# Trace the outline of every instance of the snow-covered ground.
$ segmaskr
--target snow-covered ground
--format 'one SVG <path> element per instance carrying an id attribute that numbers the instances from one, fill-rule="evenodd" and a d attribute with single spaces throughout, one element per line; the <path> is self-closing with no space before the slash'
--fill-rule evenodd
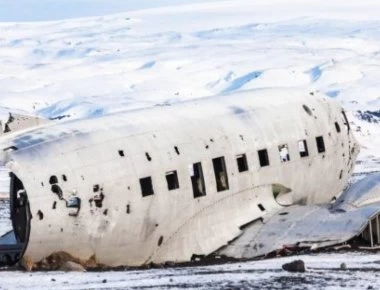
<path id="1" fill-rule="evenodd" d="M 380 260 L 379 256 L 366 253 L 331 253 L 283 258 L 269 260 L 211 266 L 126 271 L 118 272 L 102 272 L 82 273 L 44 272 L 27 273 L 21 272 L 0 272 L 0 289 L 68 289 L 72 290 L 79 289 L 332 289 L 380 289 Z M 289 273 L 282 270 L 281 265 L 295 259 L 302 259 L 307 267 L 307 273 Z M 340 270 L 341 263 L 346 263 L 347 270 Z"/>
<path id="2" fill-rule="evenodd" d="M 157 8 L 96 17 L 46 22 L 11 23 L 7 22 L 0 23 L 0 107 L 15 109 L 49 118 L 67 116 L 61 120 L 92 117 L 122 110 L 173 103 L 185 100 L 230 92 L 268 87 L 295 87 L 321 91 L 345 106 L 362 147 L 356 173 L 380 171 L 380 2 L 376 0 L 349 1 L 345 0 L 301 0 L 236 0 Z M 192 288 L 242 288 L 268 286 L 268 288 L 295 286 L 306 288 L 309 282 L 317 281 L 312 288 L 331 288 L 348 287 L 365 289 L 369 284 L 380 286 L 378 276 L 379 263 L 372 263 L 378 258 L 369 254 L 308 256 L 304 258 L 311 268 L 325 268 L 302 275 L 285 274 L 279 270 L 283 260 L 276 260 L 200 268 L 143 271 L 122 273 L 50 274 L 0 273 L 0 289 L 12 289 L 27 285 L 36 289 L 60 288 L 64 289 L 101 288 L 155 288 L 158 284 L 169 289 L 188 285 Z M 324 269 L 337 267 L 342 260 L 360 269 L 348 272 Z M 0 192 L 6 191 L 9 185 L 5 173 L 0 176 Z M 71 1 L 71 9 L 75 11 L 76 1 Z M 98 283 L 107 278 L 107 284 Z M 0 232 L 5 228 L 0 223 Z"/>

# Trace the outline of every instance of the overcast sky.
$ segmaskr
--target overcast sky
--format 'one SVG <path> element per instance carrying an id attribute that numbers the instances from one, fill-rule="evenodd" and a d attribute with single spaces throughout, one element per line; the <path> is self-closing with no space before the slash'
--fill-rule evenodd
<path id="1" fill-rule="evenodd" d="M 94 16 L 123 12 L 132 10 L 165 6 L 187 4 L 212 1 L 210 0 L 0 0 L 0 21 L 35 21 L 52 20 L 81 17 Z"/>

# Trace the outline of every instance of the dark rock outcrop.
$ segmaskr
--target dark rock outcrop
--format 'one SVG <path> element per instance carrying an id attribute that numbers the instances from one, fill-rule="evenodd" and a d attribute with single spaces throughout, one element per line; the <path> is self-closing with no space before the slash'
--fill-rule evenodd
<path id="1" fill-rule="evenodd" d="M 300 273 L 306 272 L 306 268 L 304 262 L 301 260 L 296 260 L 289 263 L 284 264 L 282 265 L 282 269 L 289 272 L 302 272 Z"/>

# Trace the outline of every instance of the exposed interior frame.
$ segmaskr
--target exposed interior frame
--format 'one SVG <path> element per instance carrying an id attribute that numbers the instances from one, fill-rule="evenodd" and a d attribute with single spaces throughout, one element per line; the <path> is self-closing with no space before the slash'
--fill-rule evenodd
<path id="1" fill-rule="evenodd" d="M 13 230 L 0 237 L 0 266 L 11 266 L 17 263 L 22 257 L 26 249 L 28 243 L 30 231 L 30 227 L 31 213 L 27 193 L 22 182 L 15 174 L 11 172 L 10 175 L 10 215 Z"/>

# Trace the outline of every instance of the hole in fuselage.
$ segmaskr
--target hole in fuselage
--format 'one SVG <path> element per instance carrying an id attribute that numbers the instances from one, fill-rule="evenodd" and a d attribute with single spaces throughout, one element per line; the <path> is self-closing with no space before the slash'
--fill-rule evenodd
<path id="1" fill-rule="evenodd" d="M 64 199 L 63 198 L 63 194 L 62 190 L 57 184 L 53 184 L 51 188 L 51 191 L 57 195 L 60 200 Z"/>
<path id="2" fill-rule="evenodd" d="M 51 185 L 59 183 L 58 182 L 58 178 L 54 175 L 53 175 L 49 178 L 49 182 Z"/>
<path id="3" fill-rule="evenodd" d="M 307 105 L 304 105 L 302 106 L 305 112 L 310 116 L 314 115 L 313 114 L 311 110 Z"/>
<path id="4" fill-rule="evenodd" d="M 39 209 L 37 213 L 39 220 L 43 220 L 44 216 L 43 212 L 40 210 Z"/>

